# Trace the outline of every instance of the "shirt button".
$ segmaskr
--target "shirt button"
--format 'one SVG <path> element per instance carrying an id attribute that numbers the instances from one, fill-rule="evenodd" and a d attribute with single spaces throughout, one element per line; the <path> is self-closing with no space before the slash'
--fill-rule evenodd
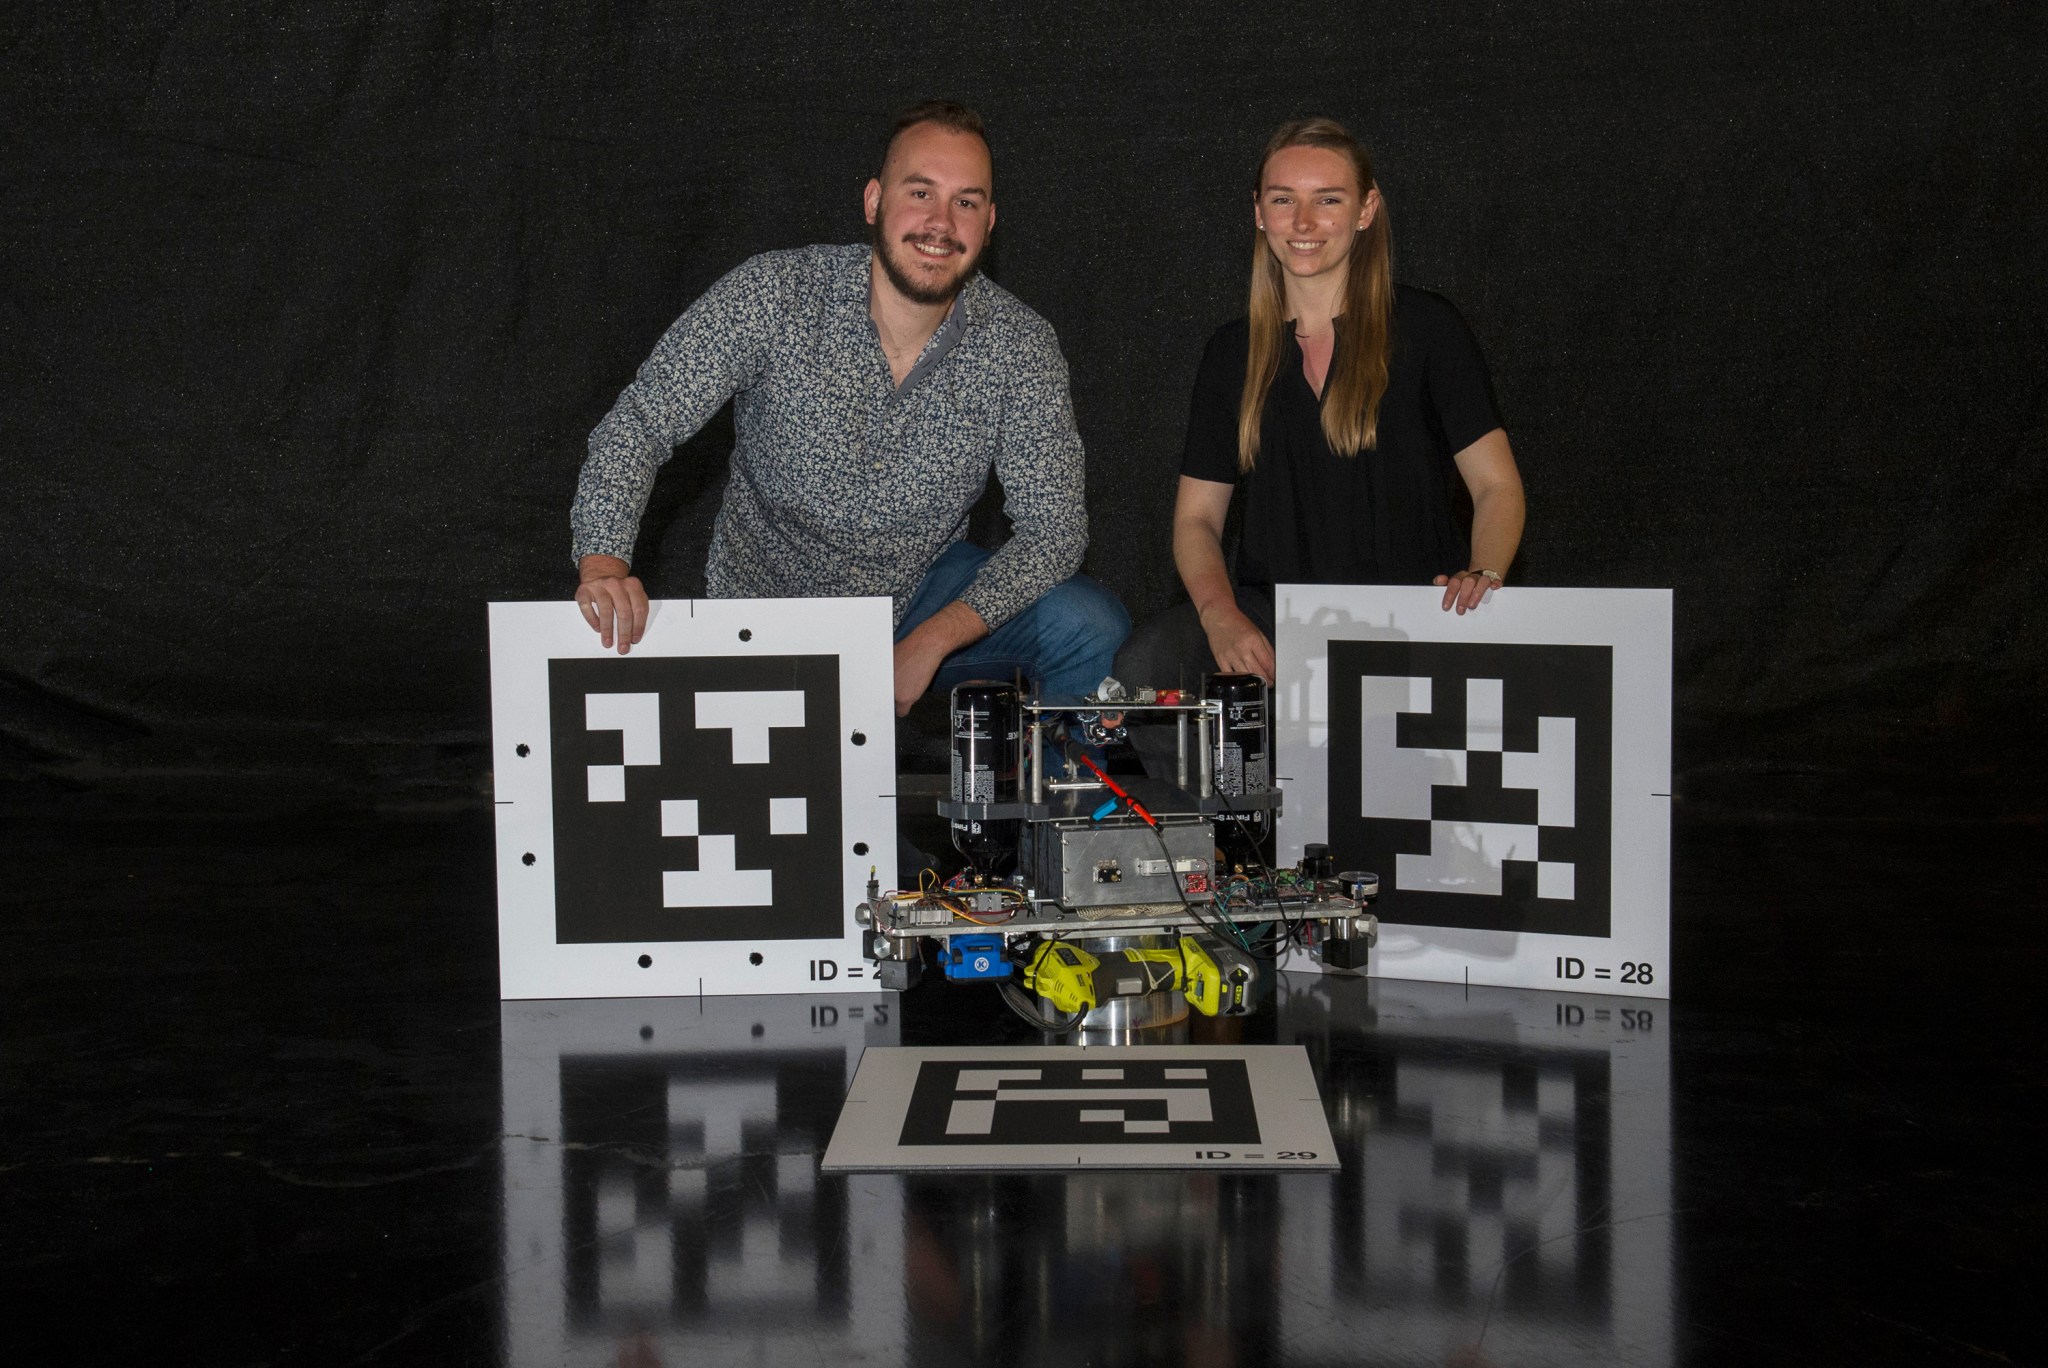
<path id="1" fill-rule="evenodd" d="M 873 468 L 876 470 L 881 470 L 885 468 L 885 463 L 881 461 L 877 461 L 873 463 Z"/>

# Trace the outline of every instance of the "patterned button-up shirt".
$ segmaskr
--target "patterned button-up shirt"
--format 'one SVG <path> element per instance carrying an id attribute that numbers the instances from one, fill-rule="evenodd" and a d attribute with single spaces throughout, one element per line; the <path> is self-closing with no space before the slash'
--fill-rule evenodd
<path id="1" fill-rule="evenodd" d="M 603 553 L 627 560 L 659 465 L 734 395 L 737 442 L 706 566 L 708 590 L 715 598 L 889 594 L 899 623 L 924 573 L 948 545 L 964 536 L 968 514 L 996 470 L 1014 532 L 960 597 L 994 629 L 1079 568 L 1087 539 L 1082 448 L 1074 422 L 1065 365 L 1050 325 L 982 275 L 972 279 L 899 388 L 894 383 L 869 311 L 870 247 L 816 246 L 755 256 L 720 280 L 675 321 L 591 437 L 572 513 L 573 555 Z"/>

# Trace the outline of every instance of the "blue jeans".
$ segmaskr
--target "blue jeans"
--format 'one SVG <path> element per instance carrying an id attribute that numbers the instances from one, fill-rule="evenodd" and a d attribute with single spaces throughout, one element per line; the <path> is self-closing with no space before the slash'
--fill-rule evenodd
<path id="1" fill-rule="evenodd" d="M 1111 672 L 1116 653 L 1130 630 L 1130 616 L 1116 595 L 1090 577 L 1076 575 L 1060 583 L 986 637 L 947 656 L 930 687 L 939 692 L 973 679 L 1008 681 L 1020 671 L 1029 689 L 1033 680 L 1044 696 L 1077 698 L 1090 693 Z M 992 552 L 962 540 L 949 546 L 927 572 L 894 636 L 897 641 L 963 593 Z"/>

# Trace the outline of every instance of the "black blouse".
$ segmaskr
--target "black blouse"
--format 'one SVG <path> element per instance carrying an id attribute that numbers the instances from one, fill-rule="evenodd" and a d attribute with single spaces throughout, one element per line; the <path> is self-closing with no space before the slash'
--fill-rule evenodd
<path id="1" fill-rule="evenodd" d="M 1455 454 L 1501 425 L 1484 356 L 1466 324 L 1448 300 L 1424 289 L 1396 286 L 1389 383 L 1379 411 L 1377 445 L 1347 459 L 1331 453 L 1320 427 L 1320 402 L 1302 372 L 1302 354 L 1290 328 L 1263 416 L 1260 451 L 1253 472 L 1239 479 L 1236 417 L 1248 356 L 1248 322 L 1241 318 L 1218 328 L 1205 349 L 1194 389 L 1181 474 L 1237 486 L 1243 515 L 1235 560 L 1236 582 L 1251 588 L 1283 583 L 1421 584 L 1468 566 L 1468 540 L 1451 515 Z"/>

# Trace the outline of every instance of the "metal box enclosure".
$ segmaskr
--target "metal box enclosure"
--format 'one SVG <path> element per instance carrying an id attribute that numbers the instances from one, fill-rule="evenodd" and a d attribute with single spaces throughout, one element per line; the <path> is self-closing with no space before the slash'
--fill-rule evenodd
<path id="1" fill-rule="evenodd" d="M 1204 898 L 1215 852 L 1211 820 L 1198 816 L 1160 816 L 1158 833 L 1135 818 L 1120 816 L 1097 823 L 1084 818 L 1025 823 L 1020 846 L 1020 864 L 1027 882 L 1037 895 L 1073 908 L 1155 903 L 1178 904 L 1183 896 L 1174 876 L 1202 875 L 1195 896 Z"/>

